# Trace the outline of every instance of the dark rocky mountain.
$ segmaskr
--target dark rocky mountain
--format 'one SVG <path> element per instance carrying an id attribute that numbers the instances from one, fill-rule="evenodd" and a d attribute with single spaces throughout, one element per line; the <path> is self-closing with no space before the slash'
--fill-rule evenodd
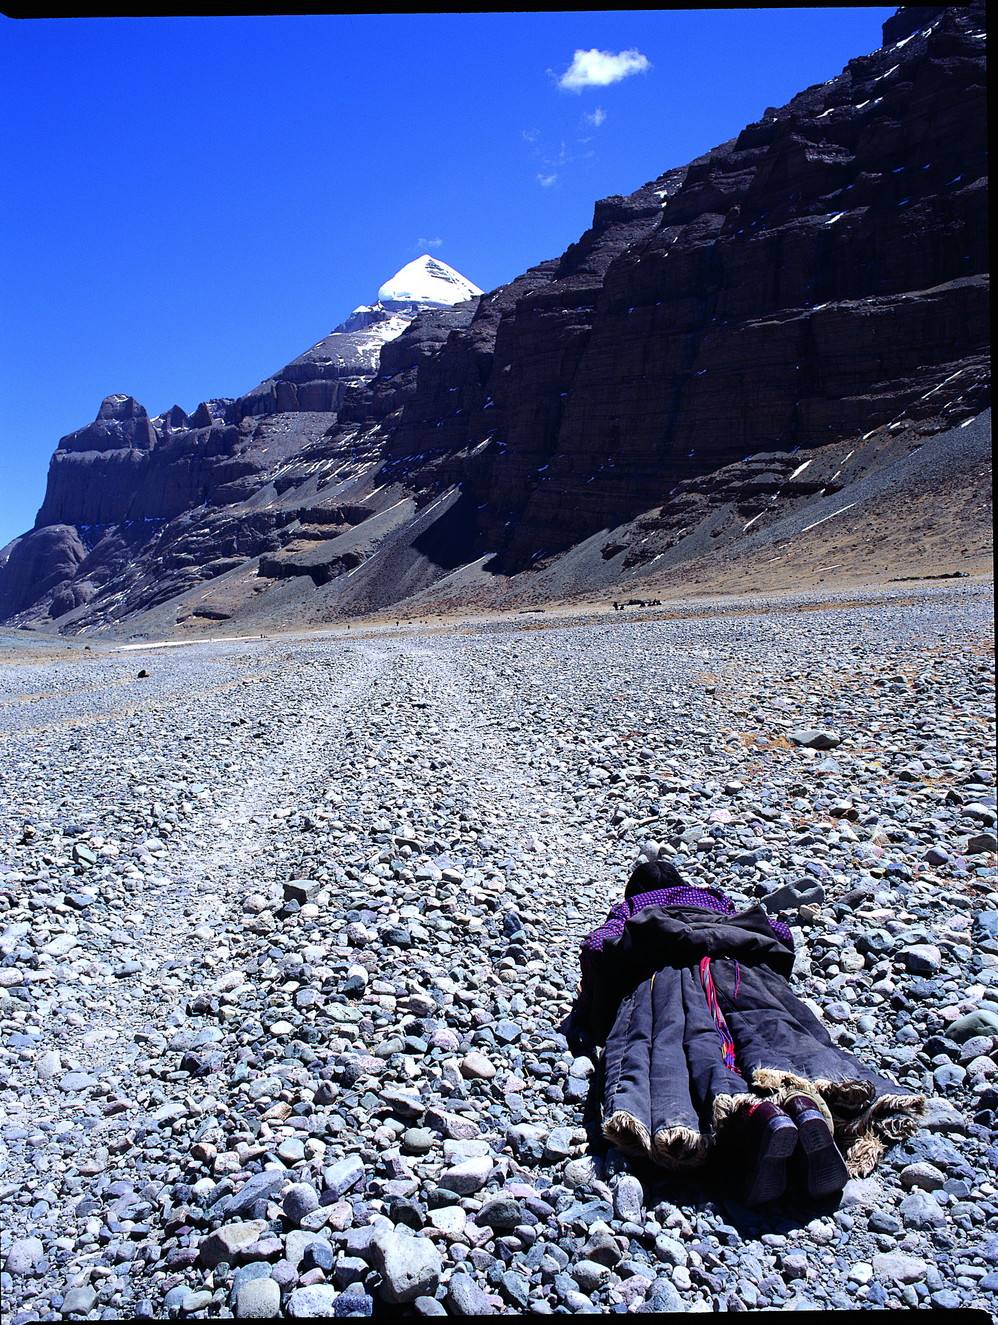
<path id="1" fill-rule="evenodd" d="M 244 397 L 150 419 L 130 397 L 109 397 L 95 422 L 59 442 L 36 527 L 0 553 L 0 618 L 73 631 L 117 624 L 154 632 L 232 617 L 250 629 L 377 610 L 533 602 L 597 591 L 625 595 L 636 584 L 691 582 L 708 566 L 718 583 L 746 584 L 758 566 L 778 562 L 818 572 L 831 547 L 849 573 L 887 574 L 894 561 L 926 571 L 947 547 L 954 566 L 986 558 L 990 378 L 984 8 L 977 5 L 903 8 L 885 24 L 884 44 L 686 166 L 596 206 L 591 228 L 563 254 L 479 299 L 430 305 L 389 298 L 342 327 Z M 919 542 L 905 513 L 936 501 Z"/>

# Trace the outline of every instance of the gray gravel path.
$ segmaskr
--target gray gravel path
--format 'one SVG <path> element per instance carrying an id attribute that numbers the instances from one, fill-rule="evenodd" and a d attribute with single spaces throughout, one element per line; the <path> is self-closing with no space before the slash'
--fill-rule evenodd
<path id="1" fill-rule="evenodd" d="M 994 1130 L 998 1099 L 998 899 L 995 894 L 994 689 L 991 590 L 965 587 L 822 611 L 759 603 L 757 613 L 647 622 L 601 621 L 542 630 L 493 624 L 461 633 L 216 643 L 160 652 L 86 653 L 0 665 L 0 1185 L 4 1319 L 317 1315 L 388 1308 L 419 1314 L 747 1309 L 773 1306 L 995 1305 L 998 1228 Z M 577 984 L 577 944 L 620 894 L 629 868 L 649 837 L 694 881 L 718 882 L 744 903 L 760 896 L 792 921 L 801 947 L 795 982 L 846 1046 L 932 1100 L 927 1127 L 829 1208 L 810 1209 L 794 1194 L 771 1209 L 747 1211 L 714 1179 L 682 1184 L 589 1147 L 583 1121 L 592 1064 L 570 1054 L 560 1029 Z M 824 751 L 800 743 L 805 730 L 831 733 Z"/>

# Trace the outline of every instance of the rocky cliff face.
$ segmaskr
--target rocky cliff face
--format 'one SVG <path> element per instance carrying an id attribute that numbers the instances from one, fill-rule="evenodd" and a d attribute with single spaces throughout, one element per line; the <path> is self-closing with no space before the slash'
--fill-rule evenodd
<path id="1" fill-rule="evenodd" d="M 665 496 L 675 483 L 763 451 L 814 447 L 886 422 L 988 346 L 988 295 L 982 30 L 970 10 L 948 11 L 898 45 L 852 61 L 840 78 L 808 90 L 661 185 L 661 213 L 645 233 L 636 234 L 600 277 L 581 325 L 542 327 L 558 286 L 522 302 L 504 329 L 504 357 L 492 379 L 498 401 L 518 400 L 504 412 L 506 451 L 493 468 L 496 508 L 485 535 L 506 571 L 523 568 L 538 549 L 556 553 Z M 556 360 L 565 367 L 564 381 L 542 367 Z M 512 533 L 502 540 L 499 530 L 513 516 Z"/>
<path id="2" fill-rule="evenodd" d="M 421 314 L 449 313 L 453 300 L 460 301 L 454 319 L 467 321 L 480 290 L 446 265 L 424 254 L 383 285 L 376 303 L 359 307 L 340 326 L 244 397 L 202 402 L 190 417 L 178 405 L 153 420 L 132 396 L 107 396 L 94 422 L 61 439 L 50 464 L 46 494 L 33 530 L 0 553 L 0 618 L 60 618 L 98 599 L 98 614 L 124 615 L 169 598 L 281 544 L 276 530 L 290 522 L 284 513 L 269 515 L 246 509 L 272 472 L 281 470 L 333 427 L 345 392 L 366 382 L 377 372 L 380 352 Z"/>
<path id="3" fill-rule="evenodd" d="M 630 194 L 597 203 L 591 228 L 565 252 L 484 297 L 434 258 L 411 263 L 339 328 L 244 397 L 150 419 L 130 397 L 110 397 L 94 423 L 60 442 L 35 530 L 10 546 L 0 570 L 0 616 L 22 623 L 54 618 L 65 630 L 107 625 L 164 606 L 155 627 L 221 616 L 292 622 L 381 607 L 404 600 L 500 601 L 630 583 L 654 566 L 757 538 L 792 502 L 820 501 L 862 476 L 855 465 L 895 464 L 899 432 L 919 448 L 982 412 L 989 400 L 984 22 L 980 5 L 904 8 L 886 23 L 884 47 L 743 129 L 735 138 Z"/>

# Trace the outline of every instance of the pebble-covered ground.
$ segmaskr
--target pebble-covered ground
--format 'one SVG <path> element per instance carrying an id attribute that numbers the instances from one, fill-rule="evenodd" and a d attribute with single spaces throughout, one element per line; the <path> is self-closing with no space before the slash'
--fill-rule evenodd
<path id="1" fill-rule="evenodd" d="M 757 614 L 535 629 L 498 624 L 462 633 L 217 643 L 159 652 L 90 652 L 0 666 L 0 1106 L 3 1297 L 6 1320 L 359 1314 L 712 1310 L 794 1306 L 995 1305 L 997 1293 L 998 903 L 995 893 L 994 682 L 991 590 L 964 587 L 818 612 L 761 604 Z M 593 1063 L 573 1057 L 560 1030 L 577 984 L 579 940 L 606 914 L 647 838 L 669 851 L 684 874 L 788 913 L 800 944 L 795 987 L 820 1010 L 838 1041 L 932 1099 L 924 1130 L 821 1210 L 793 1195 L 762 1211 L 746 1210 L 720 1172 L 691 1183 L 631 1170 L 619 1154 L 592 1153 L 583 1124 Z"/>

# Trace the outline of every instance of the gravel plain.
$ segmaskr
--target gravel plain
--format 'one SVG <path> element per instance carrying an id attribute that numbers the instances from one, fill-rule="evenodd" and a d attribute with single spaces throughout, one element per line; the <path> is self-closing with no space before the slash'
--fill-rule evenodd
<path id="1" fill-rule="evenodd" d="M 998 900 L 996 892 L 993 596 L 989 586 L 944 587 L 814 611 L 759 601 L 756 611 L 670 620 L 484 624 L 473 629 L 210 643 L 160 651 L 74 650 L 0 664 L 0 1258 L 5 1320 L 162 1317 L 701 1311 L 804 1307 L 997 1306 Z M 570 1053 L 561 1029 L 578 981 L 578 944 L 616 899 L 648 838 L 694 881 L 717 882 L 743 903 L 760 897 L 791 920 L 800 946 L 794 987 L 819 1010 L 839 1042 L 931 1099 L 925 1128 L 830 1205 L 815 1209 L 793 1194 L 767 1210 L 745 1210 L 719 1173 L 692 1182 L 639 1170 L 586 1135 L 593 1064 Z"/>

